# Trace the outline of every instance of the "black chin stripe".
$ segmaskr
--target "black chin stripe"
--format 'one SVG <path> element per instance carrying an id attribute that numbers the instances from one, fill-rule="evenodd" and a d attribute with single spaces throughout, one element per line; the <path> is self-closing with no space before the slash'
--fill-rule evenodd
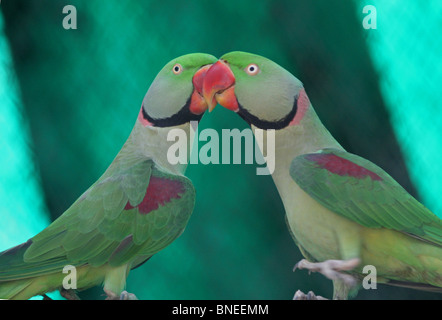
<path id="1" fill-rule="evenodd" d="M 298 95 L 294 96 L 294 103 L 291 111 L 284 118 L 275 121 L 271 121 L 263 120 L 255 116 L 248 111 L 238 102 L 239 110 L 237 113 L 250 125 L 252 124 L 257 127 L 265 130 L 270 129 L 281 129 L 287 127 L 290 122 L 292 121 L 295 116 L 297 111 L 297 107 Z"/>
<path id="2" fill-rule="evenodd" d="M 200 121 L 204 113 L 197 115 L 191 112 L 189 108 L 191 102 L 191 98 L 189 98 L 184 106 L 181 108 L 179 112 L 169 117 L 165 118 L 160 118 L 156 119 L 149 116 L 146 111 L 143 103 L 142 110 L 142 114 L 145 120 L 149 121 L 151 123 L 156 127 L 169 127 L 176 126 L 192 121 Z"/>

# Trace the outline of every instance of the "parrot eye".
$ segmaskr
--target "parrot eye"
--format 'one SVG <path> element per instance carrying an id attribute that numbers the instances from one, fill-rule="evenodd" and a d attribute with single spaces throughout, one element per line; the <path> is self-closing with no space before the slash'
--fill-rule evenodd
<path id="1" fill-rule="evenodd" d="M 181 73 L 183 69 L 181 65 L 178 63 L 174 65 L 172 69 L 173 73 L 177 75 Z"/>
<path id="2" fill-rule="evenodd" d="M 252 64 L 248 65 L 245 71 L 246 71 L 246 73 L 252 76 L 257 74 L 259 71 L 259 67 L 255 64 Z"/>

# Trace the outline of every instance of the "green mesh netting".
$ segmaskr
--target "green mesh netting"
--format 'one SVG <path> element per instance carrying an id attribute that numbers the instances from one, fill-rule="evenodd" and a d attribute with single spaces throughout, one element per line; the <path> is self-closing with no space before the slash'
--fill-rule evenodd
<path id="1" fill-rule="evenodd" d="M 442 174 L 442 155 L 441 151 L 442 139 L 442 93 L 440 86 L 442 79 L 442 40 L 440 36 L 442 29 L 442 3 L 438 1 L 428 1 L 424 3 L 388 1 L 371 1 L 377 10 L 377 30 L 371 30 L 367 32 L 369 51 L 379 75 L 379 85 L 391 117 L 391 122 L 400 143 L 409 172 L 423 202 L 442 218 L 441 184 Z"/>
<path id="2" fill-rule="evenodd" d="M 23 115 L 23 107 L 8 44 L 3 32 L 4 24 L 3 18 L 0 14 L 0 138 L 0 148 L 1 152 L 0 163 L 0 185 L 1 217 L 0 252 L 24 241 L 47 226 L 50 221 L 44 201 L 44 196 L 40 184 L 40 180 L 33 156 L 32 143 L 30 137 L 28 120 Z"/>

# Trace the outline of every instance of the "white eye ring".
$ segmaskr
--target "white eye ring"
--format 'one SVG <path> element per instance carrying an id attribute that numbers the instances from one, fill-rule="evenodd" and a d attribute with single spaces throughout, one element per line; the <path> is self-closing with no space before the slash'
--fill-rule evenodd
<path id="1" fill-rule="evenodd" d="M 177 75 L 181 73 L 183 69 L 181 65 L 178 63 L 174 65 L 172 69 L 173 73 Z"/>
<path id="2" fill-rule="evenodd" d="M 251 75 L 252 76 L 258 74 L 260 70 L 259 71 L 259 67 L 255 64 L 252 63 L 247 66 L 245 70 L 247 74 Z"/>

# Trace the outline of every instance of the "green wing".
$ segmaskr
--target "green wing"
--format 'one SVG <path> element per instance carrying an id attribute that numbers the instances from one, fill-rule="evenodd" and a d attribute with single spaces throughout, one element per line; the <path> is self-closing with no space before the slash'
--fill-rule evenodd
<path id="1" fill-rule="evenodd" d="M 341 150 L 331 149 L 323 149 L 316 153 L 300 155 L 293 160 L 290 169 L 290 175 L 299 186 L 309 195 L 330 210 L 366 227 L 373 228 L 386 228 L 400 231 L 442 246 L 442 220 L 430 211 L 414 198 L 383 170 L 368 160 Z"/>
<path id="2" fill-rule="evenodd" d="M 185 177 L 165 173 L 156 168 L 151 160 L 131 164 L 128 168 L 109 170 L 74 203 L 66 212 L 45 229 L 27 242 L 0 254 L 0 281 L 31 277 L 60 271 L 66 265 L 78 266 L 87 264 L 98 267 L 106 263 L 117 266 L 128 263 L 135 267 L 169 244 L 182 233 L 193 210 L 195 198 L 195 190 L 190 180 Z"/>

